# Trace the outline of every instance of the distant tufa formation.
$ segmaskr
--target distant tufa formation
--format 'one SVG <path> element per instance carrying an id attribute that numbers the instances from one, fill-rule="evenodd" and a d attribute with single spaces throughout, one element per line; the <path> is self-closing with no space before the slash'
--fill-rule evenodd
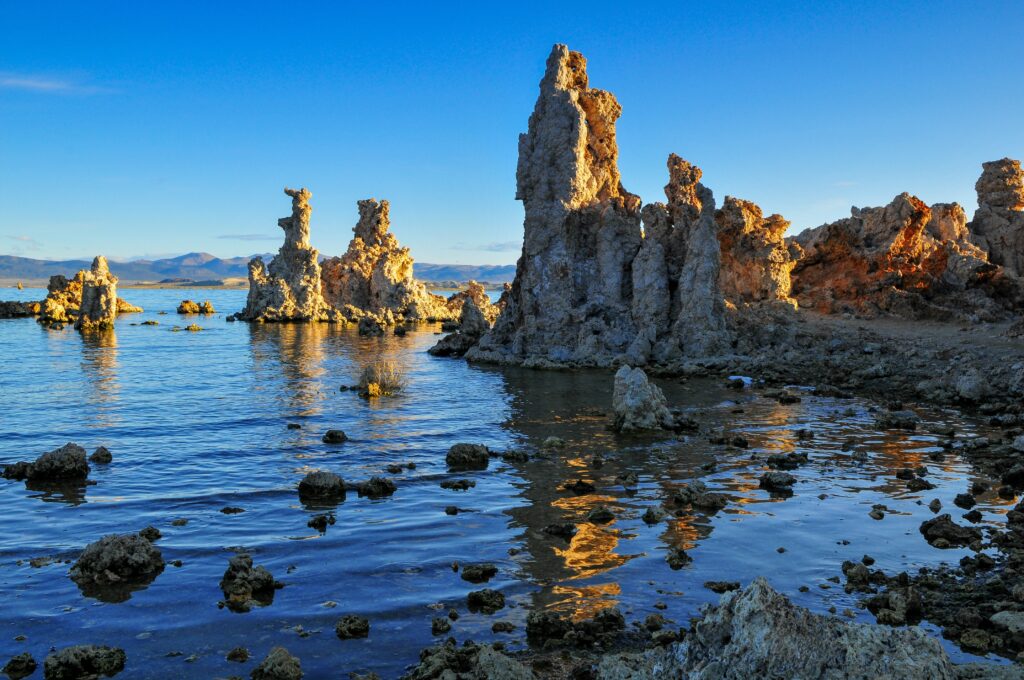
<path id="1" fill-rule="evenodd" d="M 786 239 L 787 220 L 776 214 L 766 218 L 756 204 L 729 196 L 717 212 L 712 192 L 700 183 L 701 170 L 673 153 L 668 160 L 667 203 L 644 204 L 622 186 L 614 127 L 622 110 L 612 94 L 589 87 L 584 56 L 558 44 L 552 50 L 527 132 L 520 136 L 516 196 L 524 203 L 524 247 L 503 313 L 473 347 L 466 349 L 467 336 L 454 343 L 471 360 L 539 366 L 677 365 L 692 360 L 753 351 L 770 334 L 790 325 L 797 305 L 826 313 L 848 312 L 866 316 L 885 314 L 979 321 L 1003 319 L 1024 309 L 1024 176 L 1019 163 L 1008 159 L 986 164 L 977 186 L 980 208 L 969 225 L 959 204 L 928 205 L 905 193 L 883 208 L 854 209 L 851 217 Z"/>
<path id="2" fill-rule="evenodd" d="M 345 255 L 319 260 L 319 252 L 309 244 L 311 208 L 309 204 L 311 193 L 305 188 L 284 190 L 292 199 L 292 215 L 277 221 L 285 232 L 285 241 L 268 267 L 259 256 L 249 262 L 249 292 L 246 307 L 232 318 L 260 322 L 316 321 L 360 324 L 360 328 L 379 332 L 382 326 L 411 321 L 447 321 L 459 318 L 466 295 L 477 295 L 471 281 L 470 291 L 456 294 L 449 299 L 429 293 L 413 276 L 413 261 L 408 248 L 401 247 L 390 230 L 389 202 L 372 199 L 359 201 L 359 219 Z M 476 284 L 485 299 L 487 294 Z"/>
<path id="3" fill-rule="evenodd" d="M 47 287 L 48 293 L 46 298 L 39 302 L 0 302 L 0 318 L 35 316 L 41 324 L 54 328 L 60 328 L 67 324 L 73 324 L 76 329 L 88 331 L 112 328 L 118 314 L 143 312 L 142 309 L 117 296 L 116 287 L 118 279 L 110 272 L 106 258 L 100 255 L 95 257 L 89 270 L 80 270 L 71 280 L 62 275 L 51 276 Z"/>

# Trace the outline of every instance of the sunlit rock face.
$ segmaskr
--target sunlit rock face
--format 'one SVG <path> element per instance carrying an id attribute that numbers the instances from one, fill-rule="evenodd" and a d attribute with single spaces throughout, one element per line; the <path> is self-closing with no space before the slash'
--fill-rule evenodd
<path id="1" fill-rule="evenodd" d="M 722 208 L 715 213 L 722 260 L 720 275 L 720 283 L 723 295 L 734 304 L 767 301 L 777 301 L 796 304 L 790 296 L 791 286 L 790 274 L 801 254 L 801 248 L 795 243 L 786 244 L 784 234 L 791 224 L 777 213 L 765 218 L 760 207 L 749 201 L 727 196 Z"/>
<path id="2" fill-rule="evenodd" d="M 673 154 L 669 161 L 668 204 L 655 204 L 643 210 L 644 231 L 641 227 L 641 200 L 624 189 L 619 172 L 615 124 L 622 111 L 613 94 L 589 87 L 584 56 L 558 44 L 552 50 L 527 132 L 520 136 L 516 194 L 525 207 L 523 252 L 503 310 L 493 328 L 467 356 L 472 359 L 532 365 L 581 365 L 604 366 L 623 361 L 636 365 L 717 351 L 725 347 L 728 338 L 718 280 L 719 263 L 713 197 L 699 182 L 700 171 Z"/>
<path id="3" fill-rule="evenodd" d="M 87 329 L 112 328 L 117 315 L 117 299 L 116 286 L 118 279 L 110 272 L 106 259 L 102 256 L 97 256 L 94 260 L 89 271 L 83 274 L 82 279 L 81 300 L 78 317 L 75 322 L 75 329 Z"/>
<path id="4" fill-rule="evenodd" d="M 457 292 L 447 299 L 446 304 L 450 312 L 456 315 L 461 314 L 462 309 L 465 302 L 471 299 L 489 324 L 493 324 L 503 308 L 507 297 L 504 293 L 498 301 L 492 304 L 484 286 L 471 279 L 467 284 L 466 290 Z"/>
<path id="5" fill-rule="evenodd" d="M 96 256 L 89 270 L 80 270 L 71 280 L 62 275 L 51 276 L 47 288 L 47 297 L 40 303 L 31 303 L 31 311 L 39 315 L 39 321 L 45 325 L 58 326 L 73 322 L 77 329 L 111 328 L 118 313 L 142 312 L 141 309 L 116 296 L 116 286 L 119 279 L 110 272 L 106 257 Z"/>
<path id="6" fill-rule="evenodd" d="M 909 318 L 961 316 L 992 320 L 1021 304 L 1020 284 L 988 261 L 986 253 L 968 240 L 963 210 L 958 204 L 940 204 L 930 207 L 914 196 L 904 192 L 885 207 L 852 209 L 851 217 L 803 232 L 793 239 L 804 249 L 803 257 L 796 265 L 793 275 L 793 291 L 802 306 L 829 313 L 852 312 L 868 316 L 891 314 Z"/>
<path id="7" fill-rule="evenodd" d="M 456 319 L 462 306 L 455 310 L 449 309 L 445 298 L 429 293 L 422 284 L 413 278 L 413 261 L 408 248 L 402 247 L 390 231 L 389 202 L 370 199 L 358 201 L 359 219 L 347 251 L 343 256 L 326 259 L 322 264 L 323 276 L 322 287 L 324 298 L 347 317 L 355 319 L 371 315 L 382 323 L 388 324 L 403 320 Z"/>
<path id="8" fill-rule="evenodd" d="M 1024 173 L 1018 160 L 1004 159 L 983 163 L 983 172 L 976 184 L 979 207 L 969 227 L 975 242 L 987 251 L 991 262 L 1003 266 L 1009 273 L 1020 277 L 1024 275 Z"/>
<path id="9" fill-rule="evenodd" d="M 278 220 L 278 224 L 285 232 L 285 241 L 268 267 L 259 256 L 249 262 L 249 291 L 246 308 L 237 316 L 243 320 L 272 322 L 291 321 L 322 321 L 335 320 L 341 317 L 325 302 L 321 292 L 321 270 L 318 261 L 319 253 L 310 243 L 311 192 L 304 188 L 298 190 L 286 188 L 283 192 L 292 198 L 292 215 Z"/>

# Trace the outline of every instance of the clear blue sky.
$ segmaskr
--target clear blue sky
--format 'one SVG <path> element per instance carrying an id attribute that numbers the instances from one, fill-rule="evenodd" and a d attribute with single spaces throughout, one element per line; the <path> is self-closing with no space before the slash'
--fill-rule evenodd
<path id="1" fill-rule="evenodd" d="M 880 205 L 906 189 L 928 202 L 959 200 L 972 213 L 981 161 L 1024 154 L 1024 1 L 987 2 L 627 3 L 477 3 L 451 4 L 202 2 L 4 2 L 0 23 L 0 253 L 39 257 L 174 255 L 195 249 L 230 257 L 277 250 L 281 236 L 275 220 L 289 211 L 282 187 L 304 185 L 314 193 L 313 242 L 326 254 L 341 253 L 350 239 L 358 198 L 390 198 L 394 232 L 421 262 L 514 263 L 522 233 L 522 206 L 514 200 L 517 135 L 525 129 L 550 46 L 561 41 L 587 56 L 592 85 L 614 92 L 625 110 L 618 126 L 624 185 L 646 201 L 663 200 L 666 155 L 673 151 L 699 165 L 719 201 L 727 194 L 746 198 L 793 221 L 793 231 L 846 216 L 851 205 Z"/>

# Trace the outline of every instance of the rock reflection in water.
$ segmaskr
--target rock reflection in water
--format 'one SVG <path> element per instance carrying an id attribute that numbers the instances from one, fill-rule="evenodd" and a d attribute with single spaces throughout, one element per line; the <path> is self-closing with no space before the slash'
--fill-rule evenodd
<path id="1" fill-rule="evenodd" d="M 95 427 L 112 427 L 119 424 L 119 403 L 120 387 L 118 373 L 118 346 L 116 332 L 112 329 L 93 329 L 81 331 L 82 374 L 91 392 L 88 402 L 92 407 Z"/>

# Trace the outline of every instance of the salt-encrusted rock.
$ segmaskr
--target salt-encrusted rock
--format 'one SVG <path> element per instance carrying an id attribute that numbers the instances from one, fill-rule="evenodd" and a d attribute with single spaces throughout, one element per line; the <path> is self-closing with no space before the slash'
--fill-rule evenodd
<path id="1" fill-rule="evenodd" d="M 458 312 L 449 311 L 445 298 L 429 293 L 424 286 L 413 277 L 413 261 L 408 248 L 401 247 L 394 235 L 390 232 L 389 202 L 372 199 L 358 201 L 359 219 L 353 230 L 354 235 L 345 254 L 340 257 L 327 258 L 322 264 L 324 298 L 332 305 L 350 318 L 359 318 L 366 315 L 373 316 L 379 323 L 390 324 L 405 320 L 454 319 Z"/>
<path id="2" fill-rule="evenodd" d="M 163 571 L 165 564 L 160 551 L 151 541 L 135 533 L 108 535 L 87 546 L 70 570 L 70 576 L 86 596 L 95 596 L 107 600 L 120 601 L 128 599 L 130 592 L 148 585 Z"/>
<path id="3" fill-rule="evenodd" d="M 300 680 L 303 676 L 300 659 L 290 654 L 284 647 L 277 646 L 272 648 L 266 657 L 250 674 L 251 680 Z"/>
<path id="4" fill-rule="evenodd" d="M 648 381 L 646 374 L 642 369 L 623 366 L 616 372 L 614 380 L 613 405 L 614 414 L 612 426 L 615 431 L 627 431 L 648 430 L 672 427 L 673 419 L 668 409 L 665 397 L 660 388 Z"/>
<path id="5" fill-rule="evenodd" d="M 116 286 L 118 279 L 110 273 L 106 259 L 102 256 L 97 256 L 92 263 L 91 269 L 82 276 L 82 288 L 81 301 L 75 325 L 75 329 L 97 329 L 112 328 L 118 312 Z"/>
<path id="6" fill-rule="evenodd" d="M 790 223 L 777 213 L 765 218 L 759 206 L 751 202 L 727 196 L 722 208 L 715 213 L 721 253 L 720 285 L 725 298 L 736 304 L 763 301 L 780 301 L 792 304 L 790 274 L 800 255 L 800 248 L 795 244 L 786 245 L 784 234 Z"/>
<path id="7" fill-rule="evenodd" d="M 987 251 L 991 262 L 1002 266 L 1011 274 L 1024 278 L 1024 174 L 1020 161 L 1006 158 L 1000 160 L 983 163 L 983 171 L 976 184 L 979 208 L 968 226 L 974 240 Z"/>
<path id="8" fill-rule="evenodd" d="M 455 318 L 461 313 L 464 303 L 471 299 L 486 320 L 488 329 L 494 323 L 504 306 L 505 292 L 498 302 L 492 304 L 484 286 L 471 279 L 466 285 L 466 289 L 454 294 L 446 300 L 446 305 Z M 505 284 L 507 290 L 510 284 Z"/>
<path id="9" fill-rule="evenodd" d="M 267 267 L 259 256 L 249 261 L 249 292 L 245 309 L 237 315 L 239 319 L 250 321 L 324 321 L 337 320 L 341 317 L 325 302 L 321 290 L 321 268 L 318 262 L 319 254 L 310 244 L 311 191 L 304 188 L 297 190 L 285 188 L 284 192 L 292 198 L 292 215 L 278 220 L 278 224 L 285 232 L 285 241 Z"/>
<path id="10" fill-rule="evenodd" d="M 215 313 L 215 310 L 212 304 L 209 300 L 199 303 L 188 299 L 182 301 L 177 308 L 177 314 L 202 314 L 206 315 Z"/>
<path id="11" fill-rule="evenodd" d="M 224 604 L 234 612 L 247 612 L 254 606 L 266 606 L 272 603 L 275 590 L 282 585 L 275 581 L 271 573 L 262 566 L 253 566 L 252 558 L 247 554 L 238 554 L 231 558 L 220 583 L 225 598 Z"/>
<path id="12" fill-rule="evenodd" d="M 937 640 L 918 627 L 904 628 L 848 623 L 834 617 L 816 615 L 794 605 L 784 596 L 774 591 L 763 577 L 758 577 L 746 589 L 723 594 L 717 606 L 704 606 L 702 619 L 693 625 L 684 642 L 641 654 L 606 656 L 597 667 L 596 677 L 603 680 L 630 678 L 634 680 L 675 677 L 697 680 L 743 680 L 749 678 L 898 678 L 910 680 L 953 680 L 960 677 Z"/>
<path id="13" fill-rule="evenodd" d="M 44 659 L 44 680 L 83 680 L 102 677 L 112 677 L 124 670 L 126 655 L 122 649 L 95 645 L 79 645 L 64 648 L 51 653 Z"/>
<path id="14" fill-rule="evenodd" d="M 793 292 L 802 306 L 828 313 L 850 311 L 866 315 L 891 314 L 914 318 L 981 315 L 988 320 L 999 318 L 1020 305 L 1023 298 L 1020 283 L 1004 274 L 1003 270 L 989 262 L 986 253 L 965 238 L 961 209 L 955 204 L 938 204 L 930 208 L 917 197 L 903 192 L 884 208 L 853 208 L 851 217 L 803 232 L 794 238 L 805 253 L 793 271 Z"/>
<path id="15" fill-rule="evenodd" d="M 460 322 L 458 330 L 444 337 L 428 350 L 431 355 L 438 356 L 453 356 L 458 357 L 463 355 L 478 342 L 481 337 L 492 327 L 472 296 L 464 299 L 460 315 Z"/>

